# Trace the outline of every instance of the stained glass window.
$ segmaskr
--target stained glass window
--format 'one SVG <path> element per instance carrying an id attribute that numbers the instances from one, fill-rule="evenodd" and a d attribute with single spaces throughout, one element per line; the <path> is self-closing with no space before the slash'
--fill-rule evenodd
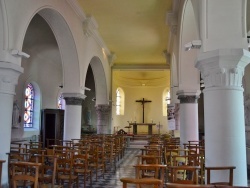
<path id="1" fill-rule="evenodd" d="M 34 92 L 34 88 L 31 83 L 29 83 L 26 88 L 25 91 L 25 100 L 24 105 L 25 109 L 24 114 L 24 127 L 27 128 L 32 128 L 33 126 L 33 122 L 34 106 L 34 98 L 35 94 Z"/>

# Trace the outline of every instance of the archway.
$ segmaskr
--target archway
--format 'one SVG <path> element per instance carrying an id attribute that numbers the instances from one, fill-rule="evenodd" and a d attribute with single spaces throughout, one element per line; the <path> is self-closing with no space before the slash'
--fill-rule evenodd
<path id="1" fill-rule="evenodd" d="M 108 97 L 107 84 L 106 77 L 102 63 L 98 57 L 93 57 L 90 62 L 90 65 L 92 69 L 94 77 L 95 82 L 96 94 L 96 105 L 101 104 L 108 104 Z"/>
<path id="2" fill-rule="evenodd" d="M 94 77 L 95 84 L 96 98 L 96 107 L 95 105 L 97 116 L 97 123 L 96 125 L 98 134 L 110 134 L 111 132 L 110 117 L 111 107 L 109 104 L 108 97 L 107 84 L 106 77 L 103 66 L 99 58 L 97 57 L 93 57 L 90 62 L 90 65 L 92 69 Z"/>

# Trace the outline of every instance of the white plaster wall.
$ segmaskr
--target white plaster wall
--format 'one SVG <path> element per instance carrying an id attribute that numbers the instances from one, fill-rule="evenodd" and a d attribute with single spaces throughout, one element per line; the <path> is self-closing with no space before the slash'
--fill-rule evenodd
<path id="1" fill-rule="evenodd" d="M 22 66 L 24 69 L 24 73 L 19 77 L 19 81 L 16 90 L 16 94 L 15 98 L 19 103 L 21 115 L 22 119 L 21 126 L 23 125 L 24 103 L 24 91 L 27 84 L 31 82 L 36 84 L 37 89 L 35 91 L 37 96 L 40 92 L 40 101 L 38 97 L 35 103 L 40 103 L 39 109 L 35 109 L 38 111 L 38 115 L 34 121 L 36 128 L 40 128 L 40 109 L 50 108 L 55 109 L 57 108 L 57 101 L 58 93 L 60 89 L 59 85 L 62 85 L 63 79 L 62 64 L 60 54 L 57 43 L 55 37 L 50 28 L 43 18 L 37 15 L 33 20 L 28 28 L 24 42 L 23 50 L 29 54 L 31 58 L 22 60 Z M 24 137 L 25 138 L 30 137 L 33 135 L 39 135 L 39 129 L 26 129 L 25 133 L 22 127 L 19 129 L 13 129 L 12 134 L 12 138 Z"/>

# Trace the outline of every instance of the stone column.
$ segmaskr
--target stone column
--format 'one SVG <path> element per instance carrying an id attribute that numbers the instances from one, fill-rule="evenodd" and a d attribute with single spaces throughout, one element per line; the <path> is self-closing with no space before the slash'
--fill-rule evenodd
<path id="1" fill-rule="evenodd" d="M 0 135 L 0 159 L 5 160 L 7 161 L 3 164 L 2 175 L 2 187 L 8 187 L 8 156 L 5 154 L 10 152 L 11 133 L 12 125 L 12 116 L 13 104 L 13 100 L 15 93 L 15 86 L 17 85 L 20 74 L 23 73 L 23 68 L 18 65 L 11 63 L 4 62 L 0 62 L 0 121 L 0 130 L 1 128 Z"/>
<path id="2" fill-rule="evenodd" d="M 180 139 L 181 145 L 185 143 L 188 143 L 188 141 L 197 141 L 199 140 L 198 123 L 198 106 L 197 99 L 199 98 L 199 94 L 201 94 L 197 91 L 186 91 L 180 90 L 177 92 L 178 98 L 180 101 L 180 113 L 179 111 L 180 119 Z"/>
<path id="3" fill-rule="evenodd" d="M 197 61 L 196 66 L 200 71 L 205 84 L 205 89 L 203 90 L 204 96 L 205 144 L 205 154 L 206 152 L 205 162 L 206 166 L 236 166 L 234 173 L 234 185 L 241 186 L 247 186 L 247 175 L 246 152 L 245 127 L 244 122 L 243 90 L 242 85 L 242 79 L 245 67 L 250 62 L 250 53 L 243 49 L 220 49 L 218 50 L 212 51 L 200 54 Z M 228 179 L 228 174 L 224 172 L 212 173 L 211 181 L 222 181 Z"/>
<path id="4" fill-rule="evenodd" d="M 63 97 L 65 100 L 66 106 L 65 104 L 64 123 L 64 140 L 79 139 L 81 138 L 81 125 L 82 107 L 82 103 L 84 99 L 86 96 L 82 94 L 78 93 L 63 93 Z"/>
<path id="5" fill-rule="evenodd" d="M 110 117 L 109 119 L 111 109 L 110 105 L 106 105 L 100 104 L 98 105 L 96 105 L 97 121 L 97 134 L 110 134 L 111 132 L 109 124 L 109 121 Z"/>

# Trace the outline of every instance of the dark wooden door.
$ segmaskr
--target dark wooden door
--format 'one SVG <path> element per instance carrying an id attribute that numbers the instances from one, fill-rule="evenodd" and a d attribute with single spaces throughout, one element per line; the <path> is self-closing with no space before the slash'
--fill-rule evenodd
<path id="1" fill-rule="evenodd" d="M 56 109 L 46 109 L 42 110 L 42 121 L 41 126 L 42 124 L 41 131 L 41 138 L 43 143 L 43 147 L 48 147 L 47 143 L 47 139 L 50 139 L 50 144 L 56 144 L 56 140 L 63 140 L 64 121 L 64 110 Z"/>

